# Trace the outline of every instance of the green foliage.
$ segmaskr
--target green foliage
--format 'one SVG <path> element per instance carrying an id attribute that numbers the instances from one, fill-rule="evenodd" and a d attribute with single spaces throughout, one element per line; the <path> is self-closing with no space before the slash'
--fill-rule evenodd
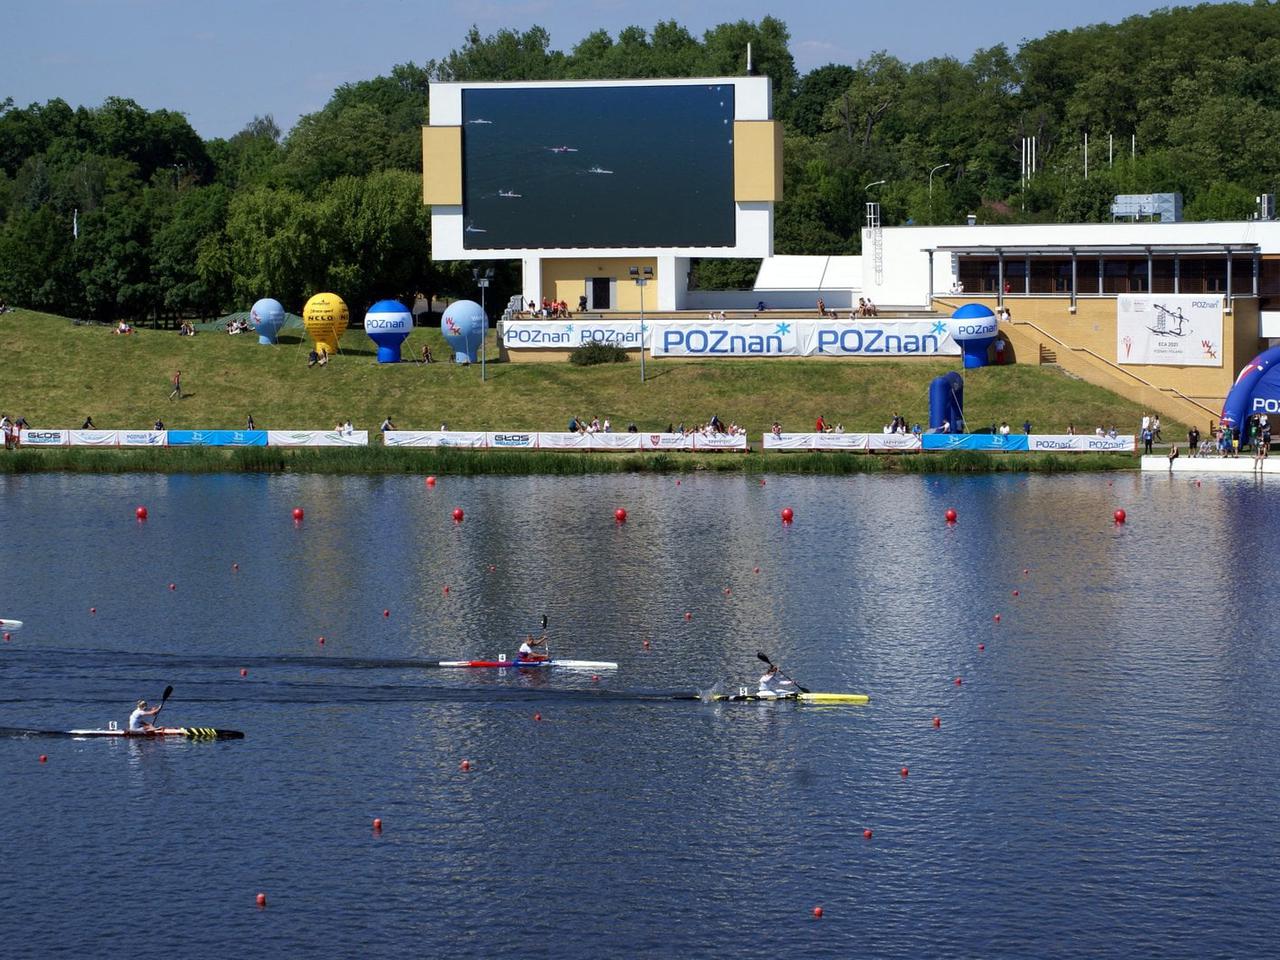
<path id="1" fill-rule="evenodd" d="M 760 259 L 748 258 L 699 258 L 692 261 L 690 267 L 689 288 L 708 290 L 752 290 L 761 265 Z"/>
<path id="2" fill-rule="evenodd" d="M 615 345 L 592 341 L 582 345 L 572 350 L 569 355 L 569 362 L 578 366 L 591 366 L 610 363 L 620 363 L 628 361 L 628 356 L 625 350 Z"/>

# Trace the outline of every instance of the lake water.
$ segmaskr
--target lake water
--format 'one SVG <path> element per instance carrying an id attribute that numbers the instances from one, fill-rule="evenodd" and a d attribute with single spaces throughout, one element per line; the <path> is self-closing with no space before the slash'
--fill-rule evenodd
<path id="1" fill-rule="evenodd" d="M 419 478 L 0 476 L 1 616 L 27 621 L 0 649 L 0 726 L 57 729 L 124 723 L 134 700 L 175 687 L 162 721 L 243 729 L 247 739 L 213 744 L 0 737 L 5 805 L 0 932 L 5 957 L 725 957 L 1253 957 L 1271 954 L 1280 931 L 1278 645 L 1267 593 L 1277 581 L 1275 490 L 1250 479 L 1121 476 L 758 478 L 736 477 L 444 478 L 431 490 Z M 676 702 L 659 694 L 756 681 L 763 650 L 813 690 L 869 692 L 867 707 Z M 390 661 L 508 655 L 545 612 L 556 656 L 619 662 L 602 675 L 424 669 Z"/>

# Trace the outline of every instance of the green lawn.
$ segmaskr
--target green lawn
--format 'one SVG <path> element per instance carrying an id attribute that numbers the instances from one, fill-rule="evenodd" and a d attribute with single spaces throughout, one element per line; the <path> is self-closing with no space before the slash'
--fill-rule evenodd
<path id="1" fill-rule="evenodd" d="M 851 431 L 877 431 L 898 411 L 911 422 L 927 423 L 927 390 L 930 379 L 958 366 L 958 359 L 934 362 L 783 360 L 646 361 L 647 382 L 641 385 L 637 361 L 579 369 L 565 362 L 538 364 L 487 364 L 488 381 L 482 383 L 480 366 L 462 367 L 451 363 L 378 365 L 373 344 L 361 331 L 348 331 L 328 367 L 307 369 L 308 345 L 294 337 L 274 346 L 259 346 L 256 336 L 203 333 L 191 338 L 149 329 L 118 337 L 107 327 L 79 326 L 64 318 L 20 310 L 0 317 L 4 359 L 0 411 L 44 428 L 79 427 L 90 414 L 97 428 L 149 428 L 158 417 L 170 428 L 240 428 L 250 412 L 261 429 L 326 429 L 349 417 L 358 429 L 375 430 L 388 414 L 400 429 L 478 429 L 564 430 L 571 416 L 610 418 L 618 431 L 633 420 L 643 432 L 662 430 L 670 423 L 702 424 L 713 415 L 745 425 L 754 443 L 776 418 L 790 431 L 808 431 L 819 414 Z M 1015 366 L 967 372 L 966 409 L 971 428 L 1007 420 L 1017 431 L 1028 417 L 1037 433 L 1064 432 L 1070 421 L 1083 431 L 1114 424 L 1120 432 L 1136 432 L 1142 411 L 1137 405 L 1047 367 Z M 405 343 L 404 356 L 416 356 L 425 340 L 439 358 L 450 353 L 437 329 L 417 328 Z M 168 401 L 173 370 L 181 369 L 185 395 L 181 401 Z M 1165 437 L 1178 437 L 1182 425 L 1165 423 Z"/>

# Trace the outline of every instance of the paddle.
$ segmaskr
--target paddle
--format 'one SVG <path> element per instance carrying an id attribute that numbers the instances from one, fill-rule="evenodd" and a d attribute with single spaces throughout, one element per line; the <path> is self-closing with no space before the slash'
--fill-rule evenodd
<path id="1" fill-rule="evenodd" d="M 165 703 L 172 693 L 173 689 L 172 685 L 167 685 L 163 693 L 161 704 L 152 718 L 152 725 L 156 726 L 156 720 L 160 712 L 163 710 Z"/>
<path id="2" fill-rule="evenodd" d="M 549 642 L 547 637 L 548 617 L 545 613 L 541 617 L 541 627 L 544 652 L 547 657 L 550 658 L 549 646 Z"/>
<path id="3" fill-rule="evenodd" d="M 778 672 L 783 678 L 791 681 L 801 693 L 810 693 L 809 689 L 799 684 L 787 674 L 783 672 L 778 667 Z M 764 652 L 757 652 L 757 658 L 772 667 L 777 667 Z"/>

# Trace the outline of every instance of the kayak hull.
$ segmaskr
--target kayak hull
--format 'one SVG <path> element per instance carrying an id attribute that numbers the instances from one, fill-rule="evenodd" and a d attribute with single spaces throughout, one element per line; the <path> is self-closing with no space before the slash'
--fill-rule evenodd
<path id="1" fill-rule="evenodd" d="M 152 739 L 181 738 L 193 740 L 214 740 L 243 739 L 245 735 L 240 731 L 206 727 L 166 727 L 139 731 L 116 729 L 87 729 L 66 731 L 65 735 L 75 737 L 108 737 L 134 739 Z"/>
<path id="2" fill-rule="evenodd" d="M 23 626 L 23 621 L 10 619 L 0 619 L 0 630 L 11 631 L 21 629 Z"/>
<path id="3" fill-rule="evenodd" d="M 711 699 L 717 702 L 767 702 L 774 701 L 828 704 L 864 705 L 869 703 L 869 694 L 841 693 L 802 692 L 794 695 L 778 697 L 753 693 L 745 693 L 714 695 Z"/>
<path id="4" fill-rule="evenodd" d="M 443 668 L 471 668 L 506 669 L 510 668 L 531 669 L 558 667 L 564 669 L 612 670 L 618 668 L 618 664 L 614 662 L 554 659 L 539 660 L 499 659 L 497 660 L 473 660 L 439 661 L 436 665 Z"/>

